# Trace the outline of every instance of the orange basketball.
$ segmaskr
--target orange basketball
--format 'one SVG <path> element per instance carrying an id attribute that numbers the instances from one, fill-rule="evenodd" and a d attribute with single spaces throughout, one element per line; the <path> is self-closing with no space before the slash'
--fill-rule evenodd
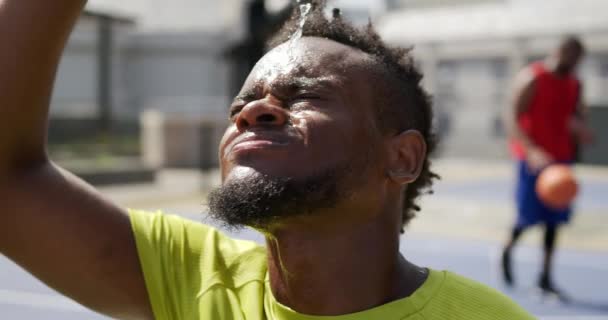
<path id="1" fill-rule="evenodd" d="M 578 192 L 578 184 L 572 170 L 568 165 L 559 164 L 555 164 L 549 166 L 542 171 L 539 176 L 536 183 L 536 192 L 543 203 L 549 207 L 556 209 L 565 209 L 572 203 Z"/>

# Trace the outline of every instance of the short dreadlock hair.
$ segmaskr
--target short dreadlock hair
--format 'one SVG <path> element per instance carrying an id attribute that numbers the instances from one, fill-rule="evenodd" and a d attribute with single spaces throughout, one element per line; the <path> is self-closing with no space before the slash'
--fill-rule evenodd
<path id="1" fill-rule="evenodd" d="M 384 76 L 385 83 L 375 86 L 375 90 L 382 90 L 377 95 L 383 101 L 378 101 L 377 120 L 379 129 L 385 132 L 401 132 L 413 129 L 419 131 L 424 138 L 427 145 L 427 155 L 424 161 L 423 168 L 418 179 L 407 187 L 404 196 L 402 223 L 402 227 L 406 226 L 420 208 L 416 203 L 419 196 L 431 187 L 434 179 L 439 177 L 430 168 L 429 156 L 436 147 L 436 137 L 432 128 L 433 111 L 430 97 L 421 86 L 422 75 L 418 70 L 410 53 L 411 48 L 393 47 L 386 45 L 370 23 L 364 28 L 358 28 L 342 19 L 339 9 L 333 9 L 333 20 L 325 16 L 326 0 L 312 0 L 312 9 L 305 22 L 302 32 L 302 36 L 325 38 L 360 50 L 368 54 L 377 62 L 376 66 Z M 268 50 L 290 40 L 291 36 L 297 31 L 301 19 L 299 10 L 296 6 L 291 17 L 268 43 Z"/>

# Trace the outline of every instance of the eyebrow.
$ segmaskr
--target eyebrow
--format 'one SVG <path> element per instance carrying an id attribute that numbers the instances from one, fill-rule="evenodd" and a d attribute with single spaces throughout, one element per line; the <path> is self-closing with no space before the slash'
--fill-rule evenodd
<path id="1" fill-rule="evenodd" d="M 298 77 L 283 78 L 270 85 L 273 90 L 282 91 L 296 91 L 302 89 L 314 89 L 325 88 L 329 90 L 337 88 L 336 78 L 331 76 L 313 77 L 307 77 L 302 76 Z M 245 101 L 254 100 L 257 96 L 263 83 L 259 82 L 257 84 L 241 93 L 236 96 L 233 101 L 235 102 L 240 101 Z"/>
<path id="2" fill-rule="evenodd" d="M 322 77 L 292 77 L 284 80 L 280 80 L 275 84 L 271 84 L 271 88 L 272 87 L 279 90 L 293 90 L 304 89 L 333 88 L 337 87 L 335 77 L 325 76 Z"/>

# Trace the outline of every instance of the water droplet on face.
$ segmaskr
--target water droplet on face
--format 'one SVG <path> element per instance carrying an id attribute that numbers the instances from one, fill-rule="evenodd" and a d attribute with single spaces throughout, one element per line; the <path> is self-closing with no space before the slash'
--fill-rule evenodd
<path id="1" fill-rule="evenodd" d="M 296 68 L 300 59 L 296 53 L 295 50 L 298 40 L 302 38 L 303 34 L 303 30 L 309 15 L 312 9 L 312 4 L 307 2 L 304 0 L 297 0 L 300 13 L 300 19 L 296 31 L 292 34 L 285 47 L 276 48 L 271 52 L 269 54 L 262 69 L 264 73 L 260 76 L 265 79 L 267 83 L 273 82 L 280 74 L 284 74 Z M 269 64 L 268 61 L 272 61 L 272 65 Z"/>

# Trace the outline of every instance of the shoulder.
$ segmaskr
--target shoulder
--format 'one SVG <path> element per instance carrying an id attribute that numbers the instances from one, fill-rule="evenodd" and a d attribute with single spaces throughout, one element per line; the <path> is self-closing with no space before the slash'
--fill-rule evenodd
<path id="1" fill-rule="evenodd" d="M 241 264 L 248 264 L 254 261 L 259 262 L 260 268 L 265 260 L 265 249 L 257 243 L 230 238 L 215 228 L 207 225 L 178 216 L 165 214 L 161 212 L 149 212 L 133 210 L 129 210 L 133 231 L 140 256 L 149 259 L 167 260 L 166 264 L 180 266 L 189 266 L 198 271 L 202 270 L 205 275 L 210 276 L 216 273 L 227 273 L 234 276 L 235 269 L 240 269 Z"/>
<path id="2" fill-rule="evenodd" d="M 494 289 L 478 282 L 447 271 L 442 271 L 444 279 L 441 287 L 436 294 L 432 302 L 434 308 L 439 315 L 449 315 L 449 319 L 466 319 L 470 320 L 481 319 L 507 320 L 514 319 L 536 319 L 508 297 Z"/>
<path id="3" fill-rule="evenodd" d="M 535 85 L 543 75 L 543 67 L 538 63 L 533 63 L 520 70 L 515 77 L 514 82 L 515 88 L 520 90 L 529 89 L 535 86 Z"/>
<path id="4" fill-rule="evenodd" d="M 218 247 L 224 252 L 237 254 L 236 255 L 261 248 L 261 246 L 251 241 L 239 240 L 230 238 L 214 227 L 176 215 L 166 214 L 160 211 L 152 212 L 136 210 L 128 210 L 133 230 L 137 237 L 138 236 L 166 241 L 170 243 L 181 243 L 186 246 L 205 246 Z"/>
<path id="5" fill-rule="evenodd" d="M 128 210 L 142 270 L 151 304 L 157 319 L 180 319 L 193 312 L 195 306 L 194 301 L 214 288 L 233 289 L 254 281 L 262 283 L 266 272 L 266 256 L 264 248 L 252 242 L 232 239 L 213 227 L 178 216 L 164 214 L 160 212 L 151 212 Z"/>
<path id="6" fill-rule="evenodd" d="M 529 64 L 527 67 L 530 71 L 536 74 L 540 74 L 547 73 L 548 71 L 545 61 L 541 60 L 537 60 Z"/>

